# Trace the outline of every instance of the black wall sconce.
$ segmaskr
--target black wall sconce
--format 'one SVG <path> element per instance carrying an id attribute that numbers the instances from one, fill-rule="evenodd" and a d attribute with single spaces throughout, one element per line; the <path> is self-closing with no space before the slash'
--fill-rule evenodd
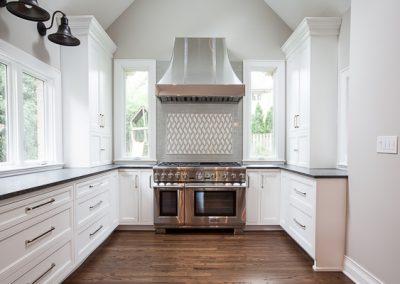
<path id="1" fill-rule="evenodd" d="M 68 20 L 65 14 L 61 11 L 55 11 L 52 16 L 51 24 L 47 29 L 43 22 L 50 20 L 50 14 L 44 9 L 39 6 L 37 0 L 26 0 L 12 1 L 7 3 L 7 0 L 0 0 L 0 7 L 6 7 L 8 11 L 14 15 L 26 20 L 38 22 L 37 27 L 38 31 L 41 36 L 46 36 L 47 30 L 53 27 L 54 19 L 56 14 L 58 13 L 62 14 L 61 23 L 56 33 L 50 34 L 47 38 L 54 43 L 61 45 L 68 46 L 76 46 L 80 45 L 80 41 L 72 35 L 70 28 L 68 24 Z"/>

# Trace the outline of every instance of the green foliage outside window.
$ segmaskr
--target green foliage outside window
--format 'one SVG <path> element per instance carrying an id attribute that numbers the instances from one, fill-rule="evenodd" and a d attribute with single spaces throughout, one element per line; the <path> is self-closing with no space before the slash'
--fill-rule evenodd
<path id="1" fill-rule="evenodd" d="M 273 129 L 273 108 L 271 108 L 270 107 L 264 119 L 264 114 L 259 102 L 257 102 L 257 103 L 254 115 L 252 117 L 252 122 L 251 127 L 253 135 L 254 134 L 262 134 L 271 133 Z"/>

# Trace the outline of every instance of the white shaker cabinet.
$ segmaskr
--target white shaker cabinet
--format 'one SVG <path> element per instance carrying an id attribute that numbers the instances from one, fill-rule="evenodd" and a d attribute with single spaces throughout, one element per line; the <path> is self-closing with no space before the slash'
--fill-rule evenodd
<path id="1" fill-rule="evenodd" d="M 337 83 L 337 52 L 338 36 L 341 22 L 341 18 L 327 17 L 305 18 L 282 47 L 287 62 L 287 164 L 313 168 L 334 168 L 336 164 L 336 159 Z"/>
<path id="2" fill-rule="evenodd" d="M 282 228 L 314 259 L 314 270 L 321 271 L 341 271 L 343 267 L 345 245 L 346 211 L 347 178 L 311 178 L 296 174 L 282 171 L 281 180 L 282 192 L 280 222 Z"/>
<path id="3" fill-rule="evenodd" d="M 63 101 L 63 119 L 64 157 L 67 167 L 84 167 L 108 164 L 112 163 L 112 59 L 116 46 L 93 16 L 69 16 L 69 24 L 74 35 L 80 39 L 81 43 L 78 47 L 61 47 L 61 61 Z"/>
<path id="4" fill-rule="evenodd" d="M 280 203 L 280 170 L 248 170 L 248 182 L 249 186 L 246 190 L 246 225 L 279 225 Z"/>
<path id="5" fill-rule="evenodd" d="M 119 171 L 120 203 L 119 205 L 120 225 L 153 225 L 153 212 L 154 208 L 153 199 L 153 190 L 151 186 L 152 170 L 133 170 L 125 169 Z"/>

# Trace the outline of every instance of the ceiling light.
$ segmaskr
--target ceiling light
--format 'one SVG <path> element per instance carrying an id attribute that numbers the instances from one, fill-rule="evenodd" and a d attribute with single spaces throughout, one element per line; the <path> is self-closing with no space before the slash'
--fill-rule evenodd
<path id="1" fill-rule="evenodd" d="M 52 28 L 54 21 L 55 16 L 58 12 L 62 14 L 61 23 L 56 33 L 50 34 L 47 38 L 54 43 L 61 45 L 68 46 L 76 46 L 80 45 L 80 40 L 73 36 L 71 32 L 70 28 L 68 24 L 68 20 L 65 14 L 61 11 L 55 11 L 52 16 L 52 19 L 51 24 L 47 29 L 43 22 L 38 22 L 37 27 L 38 31 L 41 36 L 45 36 L 47 32 L 47 30 Z"/>

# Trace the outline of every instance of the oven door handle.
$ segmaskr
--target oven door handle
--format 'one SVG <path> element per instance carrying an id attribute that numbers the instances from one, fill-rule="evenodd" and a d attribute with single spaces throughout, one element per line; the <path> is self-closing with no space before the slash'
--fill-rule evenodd
<path id="1" fill-rule="evenodd" d="M 246 183 L 241 185 L 192 185 L 186 186 L 186 189 L 190 189 L 193 188 L 197 189 L 199 188 L 206 189 L 210 188 L 211 189 L 242 189 L 247 187 Z"/>
<path id="2" fill-rule="evenodd" d="M 161 190 L 169 190 L 173 189 L 180 190 L 184 189 L 184 185 L 174 186 L 165 186 L 153 185 L 153 188 L 160 191 Z"/>

